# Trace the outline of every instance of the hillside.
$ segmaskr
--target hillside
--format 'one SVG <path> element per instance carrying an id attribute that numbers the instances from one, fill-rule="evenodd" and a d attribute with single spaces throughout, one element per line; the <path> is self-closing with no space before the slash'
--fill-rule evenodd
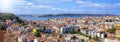
<path id="1" fill-rule="evenodd" d="M 17 16 L 12 13 L 0 13 L 0 20 L 4 22 L 6 21 L 4 20 L 10 19 L 11 20 L 16 19 L 18 21 L 16 22 L 22 23 L 23 20 Z"/>

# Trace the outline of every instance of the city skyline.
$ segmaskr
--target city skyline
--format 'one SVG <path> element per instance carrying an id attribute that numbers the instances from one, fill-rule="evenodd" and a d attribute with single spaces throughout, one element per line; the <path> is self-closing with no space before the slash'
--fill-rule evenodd
<path id="1" fill-rule="evenodd" d="M 54 14 L 69 13 L 75 13 L 80 14 L 84 13 L 93 14 L 107 14 L 105 13 L 110 14 L 114 14 L 119 15 L 120 11 L 120 1 L 118 0 L 98 0 L 100 1 L 96 0 L 0 0 L 0 4 L 1 8 L 0 6 L 0 12 L 10 12 L 16 14 Z"/>

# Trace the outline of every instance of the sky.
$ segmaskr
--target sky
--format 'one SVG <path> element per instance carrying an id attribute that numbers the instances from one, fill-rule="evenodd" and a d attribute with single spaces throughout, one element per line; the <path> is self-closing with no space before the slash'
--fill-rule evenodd
<path id="1" fill-rule="evenodd" d="M 120 0 L 0 0 L 0 12 L 8 12 L 16 14 L 55 14 L 68 13 L 72 13 L 83 14 L 81 13 L 90 14 L 118 14 L 116 15 L 120 14 Z"/>

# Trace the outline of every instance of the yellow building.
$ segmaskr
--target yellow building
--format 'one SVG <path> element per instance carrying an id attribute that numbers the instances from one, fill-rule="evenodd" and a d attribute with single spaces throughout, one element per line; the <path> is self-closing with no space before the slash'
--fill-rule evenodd
<path id="1" fill-rule="evenodd" d="M 116 24 L 117 27 L 120 27 L 120 24 Z"/>
<path id="2" fill-rule="evenodd" d="M 36 31 L 37 33 L 37 29 L 35 28 L 31 31 L 35 33 Z"/>

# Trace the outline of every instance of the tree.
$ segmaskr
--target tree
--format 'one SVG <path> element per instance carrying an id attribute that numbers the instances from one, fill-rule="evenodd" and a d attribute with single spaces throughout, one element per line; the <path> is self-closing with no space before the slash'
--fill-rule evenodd
<path id="1" fill-rule="evenodd" d="M 40 34 L 40 32 L 35 32 L 34 36 L 38 37 L 42 36 Z"/>
<path id="2" fill-rule="evenodd" d="M 99 41 L 99 37 L 97 35 L 94 39 L 97 41 L 98 39 Z"/>
<path id="3" fill-rule="evenodd" d="M 7 30 L 2 26 L 0 26 L 0 30 Z"/>
<path id="4" fill-rule="evenodd" d="M 0 30 L 2 30 L 2 27 L 0 25 Z"/>
<path id="5" fill-rule="evenodd" d="M 113 29 L 108 29 L 107 32 L 112 33 L 114 33 L 116 30 L 116 28 L 111 28 Z"/>
<path id="6" fill-rule="evenodd" d="M 0 20 L 4 21 L 8 19 L 12 20 L 15 19 L 17 20 L 17 22 L 24 24 L 22 23 L 23 21 L 23 20 L 17 16 L 12 13 L 0 13 Z"/>
<path id="7" fill-rule="evenodd" d="M 11 19 L 12 20 L 17 17 L 17 16 L 11 13 L 0 13 L 0 19 L 4 21 L 8 19 Z"/>

